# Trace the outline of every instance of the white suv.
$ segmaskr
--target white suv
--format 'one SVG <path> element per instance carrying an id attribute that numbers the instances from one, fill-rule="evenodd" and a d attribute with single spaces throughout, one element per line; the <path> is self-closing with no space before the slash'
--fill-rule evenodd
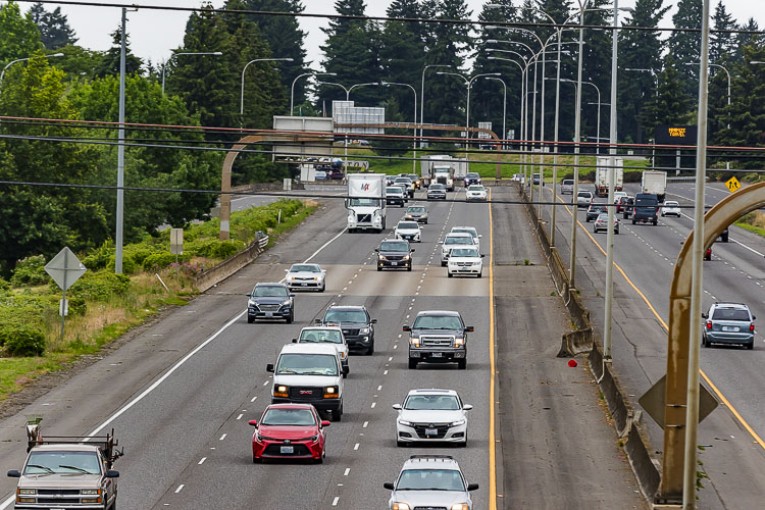
<path id="1" fill-rule="evenodd" d="M 473 239 L 473 244 L 474 242 L 476 248 L 480 251 L 480 240 L 482 236 L 478 233 L 476 228 L 471 226 L 455 226 L 451 229 L 450 233 L 466 233 L 470 234 Z"/>
<path id="2" fill-rule="evenodd" d="M 447 274 L 450 279 L 455 275 L 470 275 L 482 278 L 482 269 L 483 265 L 482 256 L 476 247 L 458 247 L 452 249 L 447 260 Z"/>
<path id="3" fill-rule="evenodd" d="M 395 482 L 384 482 L 383 487 L 392 491 L 389 501 L 389 509 L 393 510 L 436 509 L 448 509 L 473 510 L 472 502 L 469 492 L 479 489 L 478 484 L 468 484 L 457 462 L 451 456 L 441 455 L 412 455 L 404 464 Z"/>
<path id="4" fill-rule="evenodd" d="M 451 233 L 446 236 L 441 244 L 441 267 L 447 266 L 447 262 L 452 249 L 458 247 L 476 247 L 472 236 L 465 232 L 460 233 Z"/>
<path id="5" fill-rule="evenodd" d="M 431 443 L 437 442 L 455 443 L 462 447 L 466 447 L 468 438 L 468 428 L 467 412 L 474 407 L 470 405 L 464 405 L 456 391 L 439 389 L 416 389 L 409 392 L 403 404 L 395 404 L 391 407 L 399 412 L 396 423 L 397 438 L 397 446 L 403 446 L 414 442 Z"/>

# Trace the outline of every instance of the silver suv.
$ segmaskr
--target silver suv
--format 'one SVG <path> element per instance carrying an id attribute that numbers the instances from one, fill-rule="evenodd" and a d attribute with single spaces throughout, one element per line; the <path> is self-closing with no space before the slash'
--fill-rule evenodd
<path id="1" fill-rule="evenodd" d="M 472 502 L 469 492 L 479 489 L 478 484 L 468 484 L 457 462 L 451 456 L 441 455 L 413 455 L 404 463 L 396 482 L 387 482 L 383 484 L 385 488 L 392 491 L 389 501 L 389 509 L 412 510 L 421 508 L 434 509 L 450 509 L 473 510 Z"/>
<path id="2" fill-rule="evenodd" d="M 702 346 L 707 347 L 714 343 L 741 345 L 750 350 L 754 348 L 755 322 L 756 317 L 752 315 L 748 306 L 744 304 L 728 303 L 714 303 L 707 313 L 701 313 L 705 321 L 702 337 Z"/>

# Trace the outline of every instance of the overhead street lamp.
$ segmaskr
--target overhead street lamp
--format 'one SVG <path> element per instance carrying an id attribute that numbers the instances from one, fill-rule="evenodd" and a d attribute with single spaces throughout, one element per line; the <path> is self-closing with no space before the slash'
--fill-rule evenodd
<path id="1" fill-rule="evenodd" d="M 424 108 L 425 98 L 424 94 L 425 86 L 425 76 L 427 69 L 432 68 L 439 68 L 437 67 L 446 68 L 451 68 L 451 65 L 434 64 L 431 64 L 424 66 L 421 75 L 421 92 L 420 97 L 421 101 L 420 106 L 420 123 L 423 124 L 424 114 Z M 420 130 L 420 148 L 423 149 L 423 128 L 421 125 Z"/>
<path id="2" fill-rule="evenodd" d="M 197 55 L 201 56 L 205 55 L 216 56 L 220 56 L 224 53 L 217 51 L 215 52 L 181 52 L 172 54 L 168 60 L 168 62 L 163 63 L 162 67 L 161 82 L 161 86 L 162 96 L 165 92 L 165 87 L 166 69 L 169 62 L 176 57 L 181 56 Z"/>
<path id="3" fill-rule="evenodd" d="M 731 95 L 731 77 L 729 72 L 726 67 L 719 64 L 709 63 L 709 66 L 721 69 L 725 72 L 727 80 L 727 97 L 728 117 L 728 121 L 726 126 L 729 131 L 730 127 L 730 117 Z M 750 64 L 765 64 L 765 61 L 750 61 Z M 688 62 L 690 63 L 685 63 L 685 65 L 700 65 L 700 62 Z M 726 170 L 730 170 L 730 161 L 726 161 Z"/>
<path id="4" fill-rule="evenodd" d="M 507 87 L 506 83 L 502 78 L 491 76 L 485 78 L 494 81 L 499 81 L 503 87 L 503 112 L 502 117 L 503 121 L 502 142 L 501 146 L 503 150 L 505 147 L 505 140 L 507 136 L 506 124 L 507 112 Z"/>
<path id="5" fill-rule="evenodd" d="M 518 135 L 522 141 L 523 137 L 524 117 L 525 92 L 524 81 L 527 67 L 523 65 L 514 59 L 491 56 L 488 56 L 487 59 L 507 62 L 512 63 L 518 66 L 521 72 L 521 84 L 522 90 L 520 95 L 519 118 L 519 131 Z M 524 56 L 516 52 L 508 52 L 513 53 L 519 57 L 525 64 L 526 60 Z"/>
<path id="6" fill-rule="evenodd" d="M 2 84 L 5 73 L 8 68 L 17 63 L 28 61 L 35 57 L 24 57 L 26 58 L 21 58 L 13 60 L 4 66 L 4 67 L 0 73 L 0 92 L 2 89 Z M 54 58 L 66 56 L 64 53 L 56 53 L 49 55 L 43 55 L 43 58 Z"/>
<path id="7" fill-rule="evenodd" d="M 417 150 L 417 96 L 416 91 L 413 86 L 405 83 L 391 82 L 383 81 L 379 83 L 383 86 L 400 86 L 407 87 L 412 90 L 414 97 L 414 103 L 413 126 L 414 133 L 413 138 L 413 145 L 412 172 L 416 174 Z"/>
<path id="8" fill-rule="evenodd" d="M 312 72 L 303 73 L 296 76 L 291 85 L 290 106 L 290 116 L 294 116 L 294 97 L 295 85 L 298 80 L 303 77 L 310 76 L 326 75 L 327 76 L 336 76 L 336 73 L 330 72 L 324 72 L 310 71 Z"/>
<path id="9" fill-rule="evenodd" d="M 270 61 L 282 61 L 291 62 L 295 59 L 288 57 L 284 58 L 261 58 L 250 60 L 243 68 L 241 75 L 241 82 L 240 105 L 240 119 L 243 115 L 244 107 L 243 108 L 244 98 L 244 85 L 245 73 L 248 67 L 252 64 L 257 62 Z"/>
<path id="10" fill-rule="evenodd" d="M 335 86 L 341 88 L 346 94 L 346 102 L 350 101 L 350 94 L 353 89 L 362 87 L 367 86 L 379 86 L 382 84 L 379 82 L 372 82 L 358 83 L 351 86 L 347 87 L 339 83 L 333 82 L 323 82 L 321 81 L 316 83 L 319 85 L 324 85 Z M 348 152 L 348 136 L 346 131 L 344 143 L 344 158 L 347 162 Z"/>

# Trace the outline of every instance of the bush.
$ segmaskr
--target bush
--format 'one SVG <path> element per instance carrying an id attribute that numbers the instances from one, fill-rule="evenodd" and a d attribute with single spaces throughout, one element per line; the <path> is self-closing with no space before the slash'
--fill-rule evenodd
<path id="1" fill-rule="evenodd" d="M 8 293 L 11 289 L 11 284 L 6 280 L 1 277 L 0 278 L 0 294 Z"/>
<path id="2" fill-rule="evenodd" d="M 44 267 L 46 263 L 45 258 L 41 255 L 34 255 L 18 261 L 11 278 L 11 284 L 16 287 L 27 286 L 33 286 L 46 284 L 50 281 L 50 277 L 45 271 Z"/>
<path id="3" fill-rule="evenodd" d="M 108 241 L 107 241 L 87 255 L 82 261 L 83 265 L 91 271 L 96 271 L 107 268 L 111 260 L 113 262 L 115 254 L 115 247 Z"/>
<path id="4" fill-rule="evenodd" d="M 123 274 L 116 274 L 107 269 L 102 271 L 85 273 L 71 288 L 70 313 L 75 311 L 71 308 L 84 307 L 84 302 L 81 306 L 76 300 L 78 298 L 89 301 L 100 302 L 108 302 L 114 297 L 120 297 L 125 295 L 129 289 L 130 281 L 129 277 Z"/>
<path id="5" fill-rule="evenodd" d="M 234 240 L 230 240 L 224 241 L 216 239 L 200 240 L 194 243 L 189 243 L 188 251 L 194 253 L 196 256 L 219 259 L 227 259 L 245 248 L 244 243 Z"/>
<path id="6" fill-rule="evenodd" d="M 0 343 L 8 354 L 15 357 L 36 356 L 41 356 L 45 350 L 45 338 L 43 332 L 28 326 L 11 326 L 0 329 Z"/>
<path id="7" fill-rule="evenodd" d="M 188 254 L 177 255 L 167 252 L 155 253 L 145 258 L 143 265 L 144 270 L 149 271 L 156 271 L 167 267 L 174 262 L 181 262 L 186 261 L 190 258 Z"/>

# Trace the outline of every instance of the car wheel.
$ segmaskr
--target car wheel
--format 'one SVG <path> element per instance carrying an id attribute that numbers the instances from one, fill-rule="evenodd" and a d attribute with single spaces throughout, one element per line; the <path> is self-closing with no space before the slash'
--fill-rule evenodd
<path id="1" fill-rule="evenodd" d="M 378 265 L 377 267 L 377 271 L 382 271 L 382 266 Z"/>
<path id="2" fill-rule="evenodd" d="M 441 267 L 446 267 L 447 263 L 442 261 L 441 263 Z"/>
<path id="3" fill-rule="evenodd" d="M 340 422 L 342 418 L 342 414 L 339 412 L 333 412 L 330 414 L 330 418 L 332 422 Z"/>
<path id="4" fill-rule="evenodd" d="M 701 343 L 702 347 L 709 347 L 709 345 L 707 341 L 705 336 L 702 335 L 702 338 Z"/>
<path id="5" fill-rule="evenodd" d="M 616 236 L 617 235 L 619 234 L 619 230 L 617 228 L 615 231 Z"/>
<path id="6" fill-rule="evenodd" d="M 288 317 L 286 319 L 286 323 L 289 324 L 293 323 L 294 321 L 294 311 L 292 311 Z"/>
<path id="7" fill-rule="evenodd" d="M 408 361 L 408 368 L 411 369 L 416 369 L 418 361 L 410 358 Z"/>
<path id="8" fill-rule="evenodd" d="M 374 354 L 374 341 L 372 341 L 370 345 L 365 352 L 366 357 L 367 356 L 370 356 Z"/>
<path id="9" fill-rule="evenodd" d="M 454 275 L 450 272 L 447 273 L 447 274 L 449 278 L 452 278 L 453 276 Z"/>
<path id="10" fill-rule="evenodd" d="M 426 224 L 428 224 L 428 220 L 427 219 L 423 222 Z"/>
<path id="11" fill-rule="evenodd" d="M 411 272 L 412 271 L 412 267 L 411 262 L 407 267 L 407 271 Z"/>
<path id="12" fill-rule="evenodd" d="M 652 222 L 652 223 L 655 227 L 658 223 L 658 220 L 656 219 L 655 218 Z"/>
<path id="13" fill-rule="evenodd" d="M 253 463 L 256 464 L 262 464 L 263 462 L 262 458 L 258 458 L 253 455 Z"/>
<path id="14" fill-rule="evenodd" d="M 729 238 L 729 234 L 722 234 L 721 237 L 721 241 L 727 243 L 728 243 Z"/>
<path id="15" fill-rule="evenodd" d="M 396 443 L 397 447 L 406 447 L 407 445 L 407 443 L 402 441 L 397 440 Z"/>
<path id="16" fill-rule="evenodd" d="M 467 360 L 465 359 L 461 359 L 457 361 L 458 365 L 458 369 L 463 370 L 465 370 L 467 365 Z"/>
<path id="17" fill-rule="evenodd" d="M 477 278 L 482 278 L 482 272 L 479 272 L 477 276 Z"/>
<path id="18" fill-rule="evenodd" d="M 754 342 L 745 345 L 745 346 L 747 350 L 753 350 L 754 346 Z"/>
<path id="19" fill-rule="evenodd" d="M 665 213 L 661 213 L 661 217 L 665 217 Z"/>
<path id="20" fill-rule="evenodd" d="M 637 223 L 635 218 L 633 218 L 632 223 L 634 225 Z"/>
<path id="21" fill-rule="evenodd" d="M 459 443 L 459 446 L 462 448 L 467 448 L 468 443 L 467 432 L 465 435 L 465 440 L 461 443 Z"/>
<path id="22" fill-rule="evenodd" d="M 250 316 L 248 316 L 247 319 L 248 324 L 250 324 L 254 322 L 255 318 Z"/>

